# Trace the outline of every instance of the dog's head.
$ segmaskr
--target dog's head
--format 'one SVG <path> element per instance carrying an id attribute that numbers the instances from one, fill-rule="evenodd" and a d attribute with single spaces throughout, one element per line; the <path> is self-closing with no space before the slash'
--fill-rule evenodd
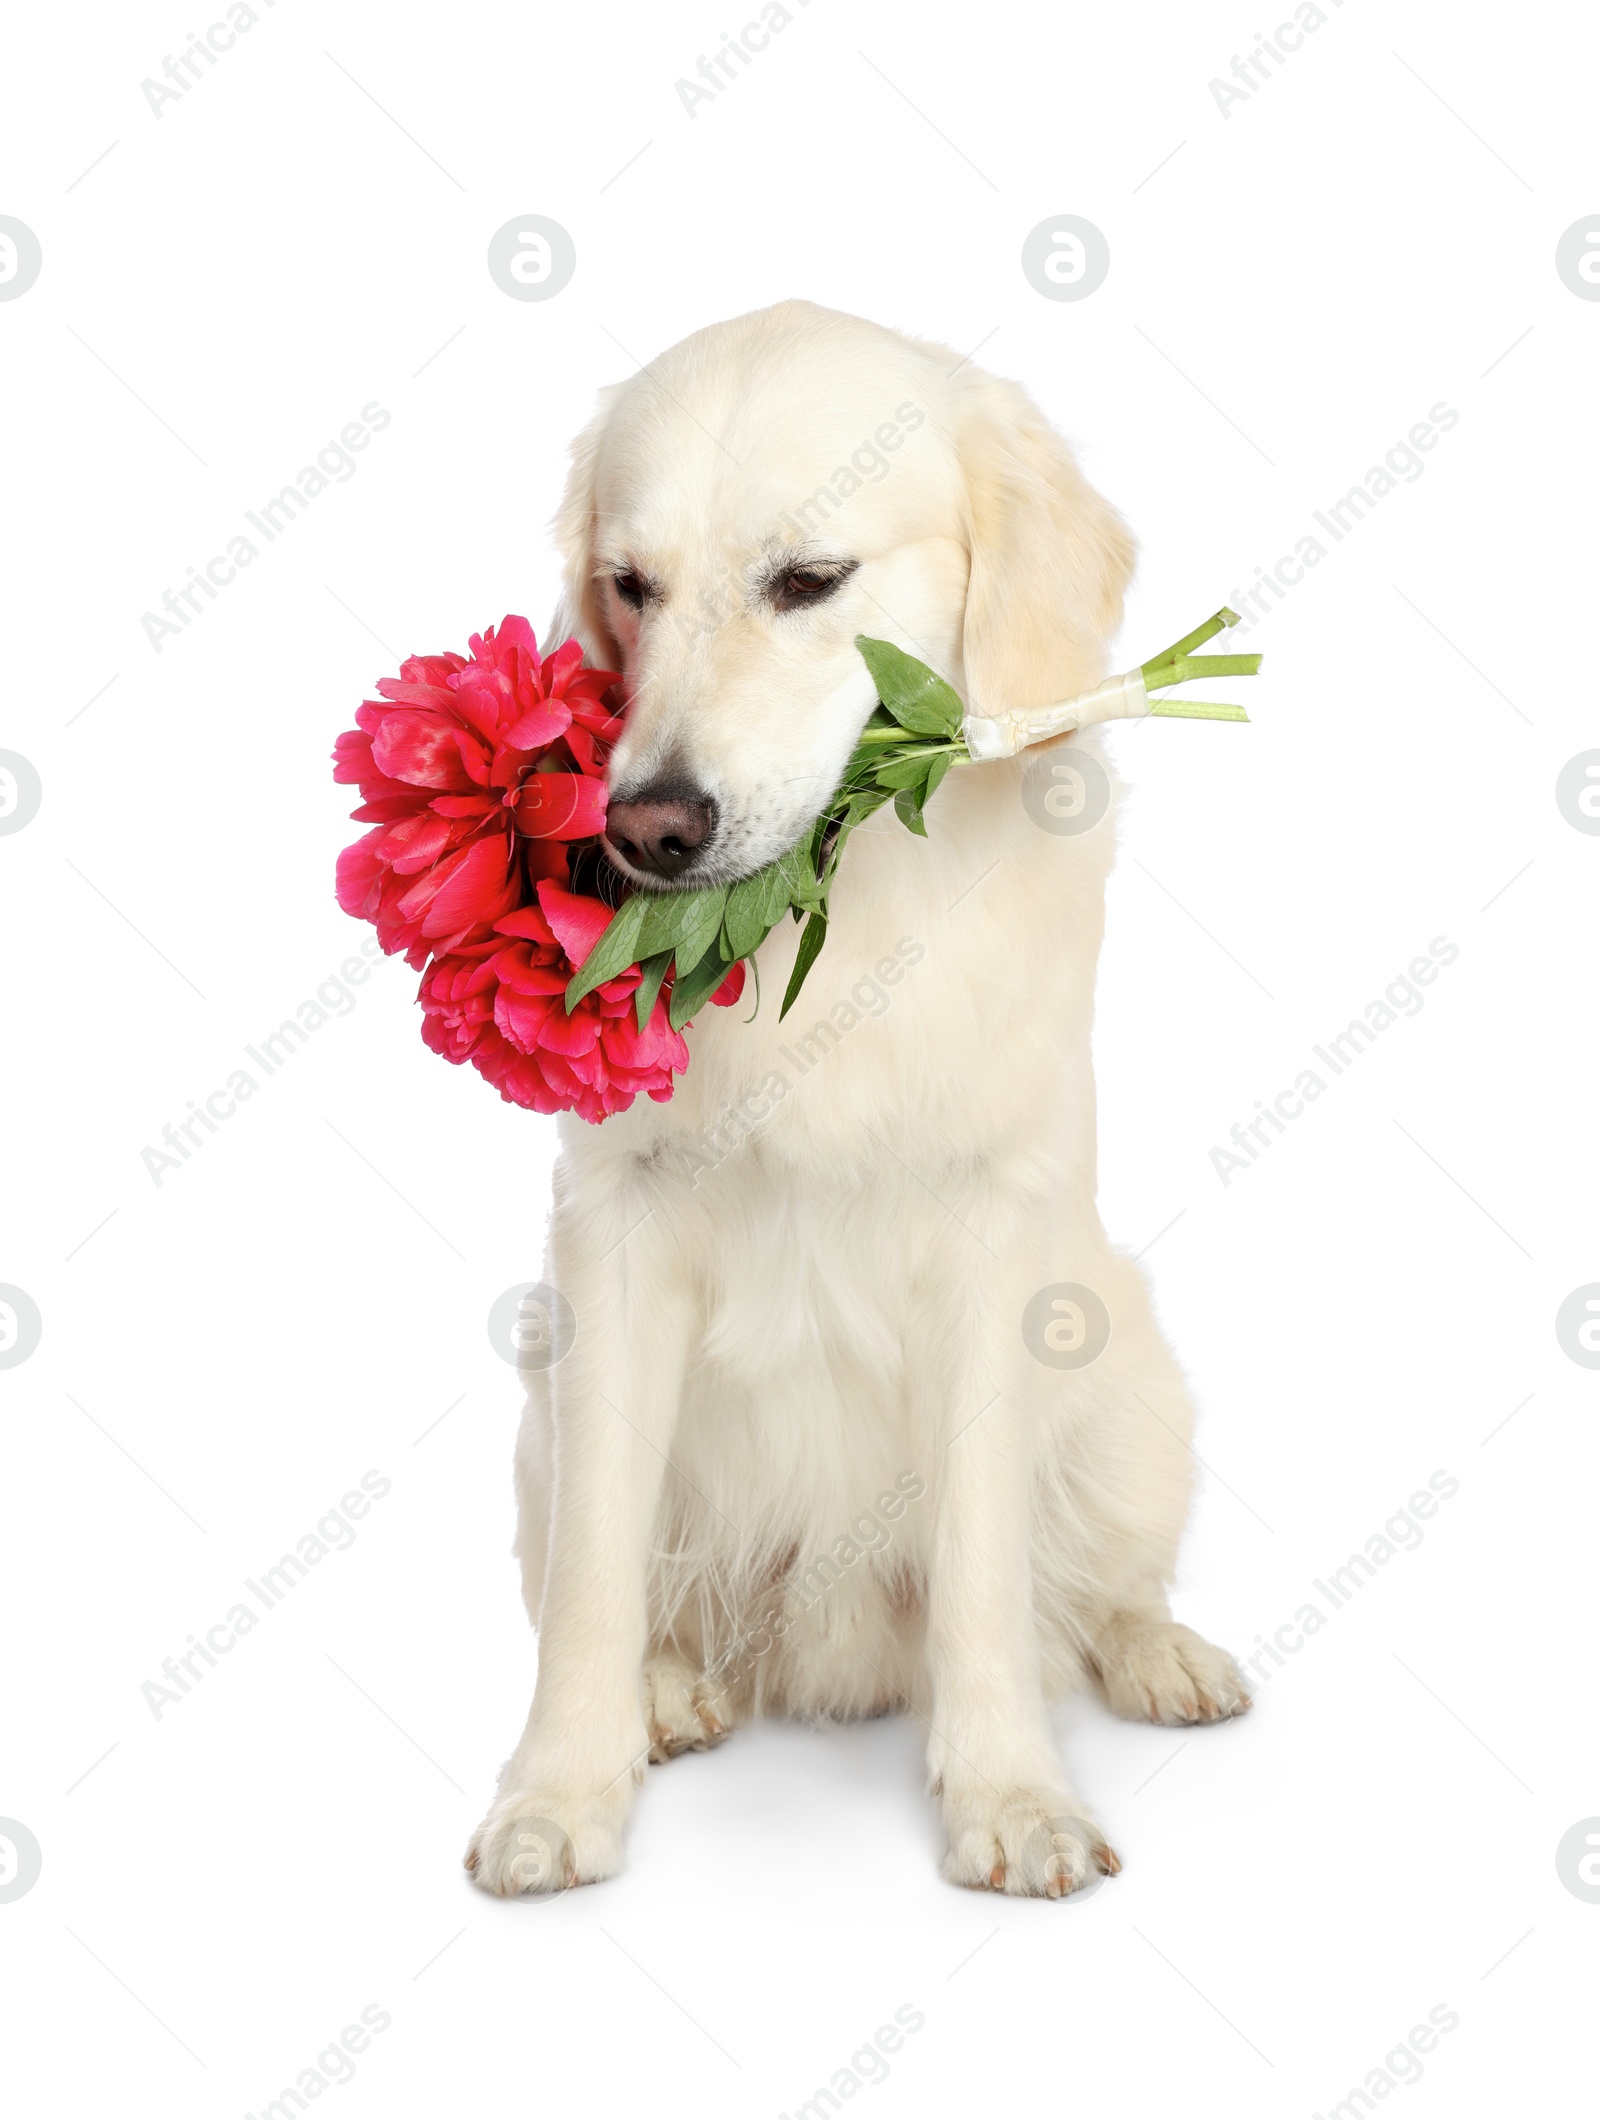
<path id="1" fill-rule="evenodd" d="M 600 411 L 573 447 L 573 468 L 557 522 L 567 584 L 552 638 L 576 634 L 593 663 L 623 671 L 629 703 L 626 731 L 611 761 L 607 851 L 630 878 L 655 888 L 737 880 L 792 846 L 829 799 L 876 698 L 854 641 L 858 633 L 889 639 L 940 670 L 980 712 L 1062 698 L 1099 678 L 1132 564 L 1132 542 L 1118 515 L 1085 483 L 1069 451 L 1019 386 L 987 377 L 946 350 L 804 303 L 792 302 L 700 331 L 603 396 Z"/>

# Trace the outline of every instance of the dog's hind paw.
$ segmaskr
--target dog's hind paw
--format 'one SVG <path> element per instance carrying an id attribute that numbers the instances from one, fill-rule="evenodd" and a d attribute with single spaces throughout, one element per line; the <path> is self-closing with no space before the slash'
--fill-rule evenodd
<path id="1" fill-rule="evenodd" d="M 697 1674 L 686 1662 L 668 1653 L 649 1657 L 643 1671 L 643 1707 L 652 1763 L 662 1763 L 687 1750 L 706 1750 L 727 1735 L 733 1710 L 716 1682 Z"/>
<path id="2" fill-rule="evenodd" d="M 1108 1703 L 1114 1712 L 1127 1718 L 1176 1725 L 1228 1719 L 1245 1713 L 1252 1703 L 1239 1670 L 1228 1654 L 1180 1623 L 1125 1614 L 1115 1619 L 1096 1645 L 1096 1662 Z"/>

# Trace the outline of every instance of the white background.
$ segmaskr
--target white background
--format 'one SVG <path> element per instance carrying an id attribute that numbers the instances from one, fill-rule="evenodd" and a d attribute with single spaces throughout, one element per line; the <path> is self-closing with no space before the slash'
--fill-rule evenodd
<path id="1" fill-rule="evenodd" d="M 692 119 L 674 89 L 740 10 L 257 4 L 262 20 L 157 119 L 139 87 L 208 15 L 150 5 L 34 9 L 7 32 L 0 206 L 38 233 L 44 272 L 0 317 L 7 497 L 5 730 L 43 780 L 39 816 L 0 845 L 8 1001 L 3 1279 L 40 1306 L 39 1350 L 1 1375 L 6 1643 L 0 1810 L 38 1837 L 41 1880 L 0 1910 L 8 2072 L 23 2111 L 256 2114 L 370 2003 L 393 2019 L 331 2099 L 340 2112 L 791 2114 L 906 2002 L 927 2020 L 861 2101 L 874 2115 L 991 2107 L 1275 2116 L 1327 2111 L 1440 2003 L 1460 2018 L 1398 2100 L 1419 2113 L 1580 2109 L 1600 1916 L 1557 1877 L 1560 1835 L 1598 1812 L 1592 1592 L 1598 1377 L 1557 1345 L 1556 1308 L 1600 1273 L 1593 1209 L 1594 879 L 1600 844 L 1557 810 L 1559 769 L 1597 743 L 1592 522 L 1599 311 L 1557 278 L 1557 237 L 1596 211 L 1590 11 L 1349 3 L 1227 116 L 1208 88 L 1277 16 L 1232 5 L 962 10 L 816 1 Z M 553 1130 L 422 1048 L 410 972 L 393 963 L 159 1187 L 140 1156 L 360 944 L 331 894 L 348 805 L 326 755 L 376 678 L 513 610 L 545 625 L 556 582 L 545 527 L 592 392 L 701 324 L 796 293 L 939 339 L 1030 386 L 1136 529 L 1143 551 L 1118 667 L 1241 592 L 1441 401 L 1459 424 L 1241 643 L 1268 651 L 1248 729 L 1149 723 L 1113 737 L 1132 790 L 1112 898 L 1097 1037 L 1106 1222 L 1145 1262 L 1202 1408 L 1200 1489 L 1176 1609 L 1245 1654 L 1440 1469 L 1460 1493 L 1266 1684 L 1246 1722 L 1188 1733 L 1116 1723 L 1091 1699 L 1060 1715 L 1062 1744 L 1127 1867 L 1081 1904 L 1010 1903 L 944 1886 L 913 1725 L 757 1730 L 647 1776 L 620 1880 L 546 1904 L 489 1902 L 459 1860 L 523 1715 L 536 1661 L 509 1557 L 516 1380 L 485 1337 L 490 1302 L 539 1268 Z M 393 1491 L 285 1603 L 158 1721 L 139 1689 L 371 1468 Z M 393 418 L 338 483 L 157 655 L 140 621 L 372 400 Z M 1404 1019 L 1227 1187 L 1209 1154 L 1439 935 L 1460 954 Z M 578 272 L 551 302 L 510 301 L 484 267 L 492 232 L 531 211 L 571 230 Z M 1043 300 L 1019 269 L 1027 232 L 1066 211 L 1106 232 L 1112 271 L 1087 301 Z"/>

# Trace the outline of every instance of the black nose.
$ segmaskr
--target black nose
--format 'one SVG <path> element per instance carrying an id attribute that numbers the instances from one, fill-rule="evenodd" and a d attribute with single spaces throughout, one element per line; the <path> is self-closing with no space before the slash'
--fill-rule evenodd
<path id="1" fill-rule="evenodd" d="M 604 836 L 612 851 L 635 870 L 675 879 L 693 867 L 710 840 L 716 823 L 716 806 L 702 791 L 687 783 L 658 782 L 639 791 L 635 796 L 609 802 Z"/>

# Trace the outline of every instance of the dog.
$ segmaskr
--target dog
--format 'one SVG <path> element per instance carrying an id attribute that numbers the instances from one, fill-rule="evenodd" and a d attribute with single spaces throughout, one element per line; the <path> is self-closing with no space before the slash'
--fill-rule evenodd
<path id="1" fill-rule="evenodd" d="M 757 953 L 760 1007 L 704 1010 L 676 1093 L 591 1126 L 563 1119 L 545 1273 L 576 1327 L 561 1360 L 532 1366 L 516 1457 L 521 1580 L 540 1643 L 536 1697 L 466 1863 L 488 1891 L 555 1890 L 613 1875 L 643 1763 L 709 1745 L 758 1712 L 827 1720 L 909 1708 L 920 1720 L 955 1884 L 1057 1898 L 1120 1867 L 1057 1754 L 1048 1705 L 1091 1682 L 1117 1714 L 1174 1725 L 1235 1716 L 1251 1704 L 1232 1659 L 1170 1616 L 1168 1591 L 1191 1497 L 1191 1402 L 1136 1265 L 1112 1247 L 1098 1219 L 1091 1016 L 1115 803 L 1063 830 L 1026 799 L 1032 754 L 951 772 L 915 838 L 887 808 L 853 835 L 836 878 L 827 942 L 794 1015 L 778 1020 L 800 930 L 786 919 Z M 826 805 L 877 698 L 855 637 L 887 638 L 934 667 L 981 713 L 1066 698 L 1102 678 L 1135 554 L 1130 534 L 1021 387 L 877 325 L 795 300 L 697 332 L 603 397 L 578 441 L 556 524 L 565 586 L 550 638 L 578 637 L 591 664 L 623 672 L 628 714 L 610 765 L 606 856 L 631 886 L 662 891 L 742 878 L 791 847 Z M 1096 734 L 1048 753 L 1113 786 Z"/>

